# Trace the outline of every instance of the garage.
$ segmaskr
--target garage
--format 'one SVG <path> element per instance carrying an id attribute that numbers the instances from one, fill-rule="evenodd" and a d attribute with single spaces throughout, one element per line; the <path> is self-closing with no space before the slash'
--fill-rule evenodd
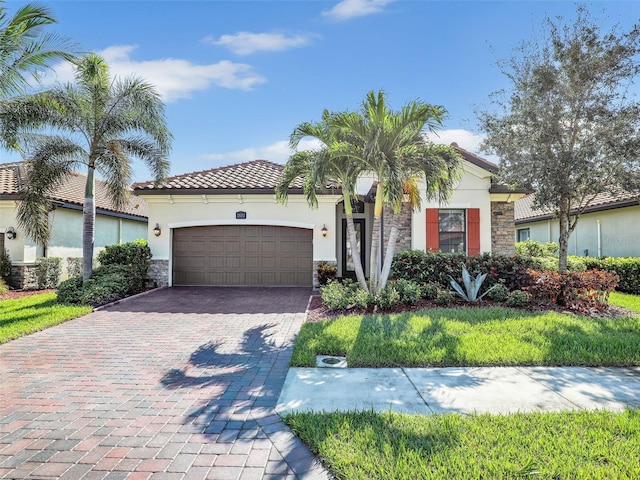
<path id="1" fill-rule="evenodd" d="M 222 225 L 179 228 L 173 230 L 172 261 L 173 285 L 247 286 L 311 286 L 313 273 L 313 253 L 312 230 L 300 228 L 264 225 Z"/>

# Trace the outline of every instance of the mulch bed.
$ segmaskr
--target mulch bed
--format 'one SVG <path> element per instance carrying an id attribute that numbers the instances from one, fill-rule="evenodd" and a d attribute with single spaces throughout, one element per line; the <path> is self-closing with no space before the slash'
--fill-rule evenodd
<path id="1" fill-rule="evenodd" d="M 9 290 L 4 294 L 0 294 L 0 301 L 3 300 L 16 299 L 40 294 L 57 292 L 55 289 L 46 289 L 42 290 Z"/>
<path id="2" fill-rule="evenodd" d="M 502 303 L 484 300 L 480 303 L 475 304 L 466 302 L 461 299 L 454 299 L 449 305 L 443 306 L 428 300 L 422 300 L 415 305 L 411 306 L 401 305 L 392 310 L 377 313 L 399 313 L 409 311 L 415 311 L 439 308 L 456 308 L 460 307 L 467 308 L 478 308 L 495 306 L 504 307 Z M 320 295 L 312 296 L 306 321 L 310 323 L 322 321 L 344 315 L 356 315 L 369 314 L 374 313 L 371 311 L 364 311 L 356 308 L 343 311 L 328 310 L 323 304 Z M 624 317 L 635 316 L 635 314 L 623 308 L 611 305 L 607 311 L 600 311 L 586 312 L 582 314 L 588 316 L 596 318 L 620 318 Z M 575 314 L 577 313 L 557 306 L 545 304 L 531 304 L 525 310 L 533 312 L 552 311 L 568 314 Z"/>

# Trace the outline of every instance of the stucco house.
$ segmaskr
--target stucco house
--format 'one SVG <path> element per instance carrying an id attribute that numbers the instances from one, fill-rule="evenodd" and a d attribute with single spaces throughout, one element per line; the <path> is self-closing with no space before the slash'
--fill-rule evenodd
<path id="1" fill-rule="evenodd" d="M 284 166 L 265 160 L 264 159 L 171 177 L 162 185 L 146 182 L 133 184 L 134 193 L 146 201 L 149 209 L 149 244 L 153 254 L 151 276 L 160 285 L 316 285 L 316 268 L 319 261 L 331 262 L 337 266 L 339 276 L 350 276 L 353 272 L 346 235 L 344 208 L 340 189 L 330 185 L 319 197 L 317 209 L 310 208 L 303 194 L 299 180 L 291 186 L 287 205 L 278 202 L 273 191 Z M 464 251 L 471 255 L 485 252 L 514 253 L 514 229 L 513 202 L 522 195 L 494 182 L 491 177 L 497 172 L 497 166 L 453 144 L 463 157 L 464 174 L 447 205 L 440 205 L 423 201 L 421 210 L 416 213 L 404 208 L 397 250 L 408 249 Z M 366 270 L 368 265 L 375 189 L 373 179 L 363 176 L 358 183 L 359 200 L 355 207 L 354 218 L 361 242 L 361 253 Z"/>
<path id="2" fill-rule="evenodd" d="M 640 257 L 640 197 L 636 194 L 622 192 L 616 195 L 606 194 L 597 195 L 579 219 L 576 228 L 569 238 L 568 251 L 569 255 L 585 256 Z M 534 240 L 542 242 L 559 242 L 559 221 L 552 211 L 533 208 L 535 194 L 530 194 L 516 201 L 515 206 L 516 241 Z"/>
<path id="3" fill-rule="evenodd" d="M 22 182 L 25 177 L 24 162 L 0 164 L 0 248 L 7 250 L 12 261 L 12 272 L 11 285 L 20 288 L 32 288 L 34 263 L 37 257 L 61 257 L 63 261 L 63 278 L 66 272 L 64 265 L 65 259 L 82 257 L 82 209 L 86 179 L 85 175 L 76 173 L 51 196 L 51 208 L 49 215 L 51 226 L 51 238 L 48 246 L 38 245 L 21 231 L 17 223 L 16 214 L 20 199 L 20 191 Z M 127 205 L 119 210 L 110 202 L 104 182 L 97 179 L 95 193 L 96 205 L 95 248 L 96 254 L 105 246 L 147 237 L 147 204 L 140 198 L 132 195 Z"/>

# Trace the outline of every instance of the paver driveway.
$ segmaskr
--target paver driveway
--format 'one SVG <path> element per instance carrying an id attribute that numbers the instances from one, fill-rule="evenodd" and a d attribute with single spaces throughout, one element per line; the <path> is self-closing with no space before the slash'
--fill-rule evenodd
<path id="1" fill-rule="evenodd" d="M 176 479 L 329 478 L 310 451 L 286 427 L 273 410 L 285 378 L 293 339 L 302 324 L 310 290 L 302 288 L 197 288 L 182 287 L 159 290 L 47 330 L 0 345 L 0 478 L 120 479 Z"/>

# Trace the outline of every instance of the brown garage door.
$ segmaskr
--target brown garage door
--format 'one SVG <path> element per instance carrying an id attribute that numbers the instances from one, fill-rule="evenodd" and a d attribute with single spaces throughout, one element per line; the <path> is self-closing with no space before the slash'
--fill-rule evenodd
<path id="1" fill-rule="evenodd" d="M 173 233 L 173 285 L 263 285 L 312 286 L 312 231 L 308 229 L 272 226 L 228 225 L 224 226 L 192 227 L 175 229 Z"/>

